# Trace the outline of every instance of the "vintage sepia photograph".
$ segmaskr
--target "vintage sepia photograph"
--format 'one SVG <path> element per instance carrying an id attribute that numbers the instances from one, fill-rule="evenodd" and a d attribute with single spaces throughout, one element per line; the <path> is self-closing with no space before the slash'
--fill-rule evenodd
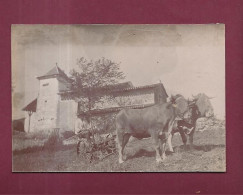
<path id="1" fill-rule="evenodd" d="M 11 25 L 12 113 L 12 172 L 226 172 L 226 139 L 225 116 L 225 24 L 220 24 L 148 25 L 36 25 Z"/>

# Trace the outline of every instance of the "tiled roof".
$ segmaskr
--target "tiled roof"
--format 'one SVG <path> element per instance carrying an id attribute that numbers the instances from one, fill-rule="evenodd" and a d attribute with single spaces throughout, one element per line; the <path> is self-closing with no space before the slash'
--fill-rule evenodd
<path id="1" fill-rule="evenodd" d="M 36 112 L 37 102 L 37 98 L 35 99 L 25 107 L 21 110 L 25 111 L 29 111 Z"/>
<path id="2" fill-rule="evenodd" d="M 164 87 L 162 83 L 156 83 L 158 84 L 154 84 L 141 86 L 134 87 L 134 86 L 128 88 L 124 88 L 120 89 L 120 88 L 113 90 L 113 92 L 125 91 L 123 92 L 127 91 L 136 90 L 142 89 L 146 89 L 160 87 L 161 86 L 164 90 Z"/>
<path id="3" fill-rule="evenodd" d="M 126 81 L 128 82 L 119 83 L 112 85 L 105 86 L 102 88 L 115 89 L 117 88 L 122 89 L 129 88 L 133 87 L 133 85 L 131 81 Z"/>
<path id="4" fill-rule="evenodd" d="M 42 76 L 37 77 L 38 79 L 42 79 L 49 78 L 55 76 L 61 76 L 65 78 L 70 80 L 70 78 L 65 74 L 63 70 L 61 70 L 57 65 L 49 71 L 47 73 Z"/>
<path id="5" fill-rule="evenodd" d="M 138 90 L 149 89 L 159 87 L 161 87 L 164 92 L 165 92 L 167 96 L 168 98 L 168 96 L 162 83 L 156 83 L 158 84 L 147 85 L 135 87 L 132 85 L 131 85 L 127 87 L 112 87 L 108 88 L 104 87 L 105 88 L 101 88 L 103 92 L 106 92 L 102 89 L 109 90 L 113 93 L 118 92 L 122 92 Z M 75 94 L 75 91 L 71 90 L 66 90 L 64 91 L 60 91 L 59 94 L 62 95 Z"/>
<path id="6" fill-rule="evenodd" d="M 152 105 L 156 105 L 153 103 L 151 104 L 135 105 L 128 106 L 124 107 L 117 107 L 109 108 L 101 109 L 97 109 L 85 112 L 81 112 L 77 115 L 85 115 L 89 114 L 90 115 L 97 115 L 110 113 L 119 112 L 120 110 L 130 108 L 135 109 L 139 109 L 154 106 Z"/>

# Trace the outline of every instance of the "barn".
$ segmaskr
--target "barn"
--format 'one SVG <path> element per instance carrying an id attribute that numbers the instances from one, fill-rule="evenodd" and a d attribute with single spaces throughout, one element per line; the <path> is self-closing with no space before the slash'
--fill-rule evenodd
<path id="1" fill-rule="evenodd" d="M 88 111 L 84 109 L 81 100 L 87 98 L 87 94 L 84 92 L 78 100 L 74 95 L 76 93 L 71 88 L 71 84 L 72 80 L 57 65 L 44 75 L 36 78 L 39 80 L 39 90 L 38 97 L 23 108 L 26 114 L 25 117 L 25 132 L 48 131 L 57 128 L 62 132 L 67 131 L 73 131 L 74 127 L 75 119 L 77 115 L 81 117 L 85 114 L 89 114 L 93 118 L 102 118 L 102 120 L 98 120 L 101 124 L 97 124 L 97 126 L 102 127 L 106 126 L 110 118 L 114 118 L 115 114 L 125 107 L 138 109 L 150 106 L 167 101 L 168 96 L 162 83 L 140 86 L 134 86 L 131 81 L 109 86 L 95 89 L 97 96 L 102 96 L 102 101 L 94 105 L 93 109 Z M 105 116 L 107 120 L 103 120 Z"/>

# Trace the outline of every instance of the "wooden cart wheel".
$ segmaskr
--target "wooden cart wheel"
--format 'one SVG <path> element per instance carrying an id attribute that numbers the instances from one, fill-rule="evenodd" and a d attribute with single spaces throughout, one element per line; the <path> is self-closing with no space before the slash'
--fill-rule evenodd
<path id="1" fill-rule="evenodd" d="M 94 160 L 95 156 L 94 158 L 94 147 L 93 143 L 89 142 L 86 141 L 86 140 L 82 140 L 78 142 L 77 147 L 77 153 L 85 162 L 90 163 Z"/>
<path id="2" fill-rule="evenodd" d="M 79 141 L 77 145 L 77 155 L 80 155 L 85 153 L 86 151 L 86 147 L 84 142 L 83 141 Z"/>
<path id="3" fill-rule="evenodd" d="M 77 148 L 76 147 L 77 155 L 79 155 L 80 151 L 80 147 L 81 141 L 78 141 Z"/>

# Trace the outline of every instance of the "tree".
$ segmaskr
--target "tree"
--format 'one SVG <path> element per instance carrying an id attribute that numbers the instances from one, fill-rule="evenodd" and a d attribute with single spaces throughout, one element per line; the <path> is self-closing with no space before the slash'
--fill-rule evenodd
<path id="1" fill-rule="evenodd" d="M 74 93 L 76 97 L 82 106 L 82 111 L 89 111 L 95 108 L 96 103 L 102 103 L 103 96 L 99 94 L 106 88 L 106 89 L 113 85 L 118 83 L 125 78 L 124 73 L 120 69 L 120 64 L 105 58 L 100 59 L 95 61 L 91 60 L 89 61 L 83 57 L 77 60 L 77 69 L 71 70 L 71 75 L 73 80 L 72 87 L 72 91 L 76 92 Z M 109 98 L 113 98 L 110 95 Z"/>

